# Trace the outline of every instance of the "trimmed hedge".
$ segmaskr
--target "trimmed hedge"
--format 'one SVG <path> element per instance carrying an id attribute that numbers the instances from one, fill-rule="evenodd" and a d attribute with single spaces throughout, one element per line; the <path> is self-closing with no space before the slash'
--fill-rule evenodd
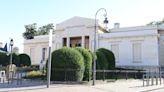
<path id="1" fill-rule="evenodd" d="M 26 54 L 19 54 L 20 64 L 19 66 L 30 66 L 31 65 L 31 61 L 29 56 Z"/>
<path id="2" fill-rule="evenodd" d="M 20 65 L 30 66 L 31 65 L 31 61 L 29 56 L 26 54 L 22 54 L 18 55 L 14 53 L 12 55 L 12 63 L 16 65 L 18 67 L 22 66 Z M 0 65 L 5 66 L 9 65 L 10 61 L 10 58 L 11 54 L 8 55 L 8 57 L 6 53 L 1 53 L 0 51 Z"/>
<path id="3" fill-rule="evenodd" d="M 92 51 L 88 49 L 87 49 L 90 54 L 91 54 L 92 57 L 92 64 L 94 60 L 93 59 L 94 59 L 94 55 Z"/>
<path id="4" fill-rule="evenodd" d="M 4 66 L 8 65 L 8 58 L 6 54 L 7 53 L 4 53 L 0 52 L 0 65 Z"/>
<path id="5" fill-rule="evenodd" d="M 106 69 L 114 69 L 115 67 L 115 57 L 112 51 L 109 50 L 104 48 L 99 48 L 101 49 L 97 49 L 104 54 L 107 60 L 108 64 L 108 68 Z"/>
<path id="6" fill-rule="evenodd" d="M 71 78 L 66 81 L 81 81 L 83 77 L 84 71 L 84 66 L 83 57 L 77 50 L 70 48 L 62 48 L 57 50 L 52 53 L 52 61 L 51 68 L 52 66 L 51 75 L 51 80 L 56 81 L 62 81 L 66 80 L 66 77 L 67 75 L 67 78 Z"/>
<path id="7" fill-rule="evenodd" d="M 96 69 L 108 69 L 108 62 L 106 56 L 103 54 L 104 53 L 98 50 L 96 52 L 97 59 L 96 60 Z"/>
<path id="8" fill-rule="evenodd" d="M 15 64 L 18 68 L 20 65 L 20 60 L 18 55 L 14 53 L 12 55 L 12 64 Z M 8 55 L 8 63 L 9 61 L 8 65 L 10 62 L 10 55 L 12 54 Z"/>
<path id="9" fill-rule="evenodd" d="M 78 50 L 80 53 L 81 53 L 84 59 L 84 62 L 85 68 L 83 80 L 91 80 L 92 76 L 92 56 L 90 52 L 86 49 L 84 48 L 79 47 L 74 49 Z"/>

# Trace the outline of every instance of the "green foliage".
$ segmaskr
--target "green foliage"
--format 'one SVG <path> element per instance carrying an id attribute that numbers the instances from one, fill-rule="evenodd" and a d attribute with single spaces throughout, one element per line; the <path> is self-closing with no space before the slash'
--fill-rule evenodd
<path id="1" fill-rule="evenodd" d="M 12 64 L 15 64 L 18 68 L 20 65 L 20 60 L 18 55 L 14 53 L 12 55 Z M 12 54 L 8 55 L 8 65 L 10 62 L 10 55 Z"/>
<path id="2" fill-rule="evenodd" d="M 32 76 L 32 77 L 40 75 L 42 75 L 42 72 L 40 71 L 31 71 L 27 73 L 27 76 Z"/>
<path id="3" fill-rule="evenodd" d="M 5 66 L 8 64 L 8 61 L 6 53 L 4 53 L 0 52 L 0 65 Z"/>
<path id="4" fill-rule="evenodd" d="M 147 24 L 148 25 L 160 25 L 164 23 L 164 18 L 160 21 L 153 21 Z"/>
<path id="5" fill-rule="evenodd" d="M 92 62 L 93 64 L 94 55 L 92 51 L 88 49 L 87 49 L 90 54 L 91 54 L 92 58 Z"/>
<path id="6" fill-rule="evenodd" d="M 37 68 L 32 67 L 30 66 L 26 66 L 22 67 L 17 67 L 17 71 L 20 72 L 27 72 L 36 70 L 40 70 Z"/>
<path id="7" fill-rule="evenodd" d="M 20 67 L 22 65 L 26 66 L 30 66 L 31 64 L 30 57 L 28 55 L 24 54 L 22 54 L 18 55 L 14 53 L 12 55 L 12 64 L 14 64 L 18 67 Z M 0 65 L 6 66 L 9 65 L 10 61 L 10 59 L 11 57 L 10 58 L 11 54 L 10 53 L 7 57 L 6 53 L 1 53 L 0 51 Z"/>
<path id="8" fill-rule="evenodd" d="M 34 23 L 33 24 L 25 25 L 25 28 L 26 30 L 23 34 L 24 39 L 32 39 L 35 37 L 33 36 L 42 35 L 47 35 L 48 34 L 50 29 L 53 29 L 54 26 L 53 23 L 48 24 L 38 28 L 38 30 L 36 25 L 38 24 Z"/>
<path id="9" fill-rule="evenodd" d="M 40 71 L 36 70 L 38 71 L 32 71 L 28 72 L 26 76 L 25 77 L 25 78 L 30 79 L 38 79 L 46 77 L 45 74 L 46 76 L 46 72 L 44 71 Z"/>
<path id="10" fill-rule="evenodd" d="M 108 69 L 108 61 L 106 57 L 103 53 L 104 52 L 102 52 L 98 50 L 96 52 L 97 59 L 96 62 L 96 69 Z"/>
<path id="11" fill-rule="evenodd" d="M 53 29 L 54 26 L 53 23 L 52 23 L 45 25 L 41 27 L 40 26 L 37 32 L 37 35 L 47 35 L 48 34 L 50 29 Z"/>
<path id="12" fill-rule="evenodd" d="M 33 39 L 36 34 L 37 31 L 35 30 L 37 30 L 36 23 L 32 23 L 34 24 L 25 25 L 25 28 L 27 30 L 23 33 L 23 37 L 26 39 Z"/>
<path id="13" fill-rule="evenodd" d="M 26 54 L 19 54 L 20 64 L 19 66 L 30 66 L 31 65 L 31 61 L 29 56 Z"/>
<path id="14" fill-rule="evenodd" d="M 115 67 L 115 57 L 112 51 L 109 50 L 104 48 L 101 48 L 97 50 L 101 52 L 105 55 L 105 57 L 107 60 L 108 64 L 108 68 L 106 69 L 114 69 Z"/>
<path id="15" fill-rule="evenodd" d="M 14 53 L 13 54 L 12 59 L 12 63 L 16 65 L 16 66 L 20 66 L 20 60 L 18 55 Z"/>
<path id="16" fill-rule="evenodd" d="M 51 68 L 52 66 L 51 76 L 51 80 L 61 81 L 65 80 L 65 71 L 68 70 L 75 70 L 74 73 L 68 74 L 67 73 L 67 77 L 74 77 L 74 78 L 69 80 L 69 79 L 67 80 L 72 81 L 81 81 L 83 77 L 84 71 L 84 66 L 83 57 L 77 50 L 70 48 L 62 48 L 60 49 L 59 49 L 53 52 L 52 55 L 52 61 Z M 61 70 L 63 71 L 58 71 Z"/>
<path id="17" fill-rule="evenodd" d="M 82 48 L 74 48 L 77 50 L 82 54 L 84 61 L 85 68 L 83 80 L 90 80 L 92 75 L 92 56 L 90 52 L 86 49 Z"/>

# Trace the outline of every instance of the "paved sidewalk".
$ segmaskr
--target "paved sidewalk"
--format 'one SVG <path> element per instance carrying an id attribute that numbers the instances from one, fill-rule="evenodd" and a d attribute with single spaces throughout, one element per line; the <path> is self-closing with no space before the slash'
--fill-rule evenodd
<path id="1" fill-rule="evenodd" d="M 119 81 L 107 83 L 105 84 L 96 84 L 96 86 L 86 85 L 81 85 L 79 84 L 75 85 L 59 84 L 52 84 L 50 88 L 46 88 L 46 85 L 30 87 L 13 88 L 6 89 L 4 88 L 5 89 L 0 89 L 0 91 L 1 91 L 5 92 L 4 91 L 8 92 L 6 91 L 19 92 L 164 92 L 164 84 L 160 85 L 157 85 L 145 87 L 142 86 L 142 80 L 119 80 Z"/>

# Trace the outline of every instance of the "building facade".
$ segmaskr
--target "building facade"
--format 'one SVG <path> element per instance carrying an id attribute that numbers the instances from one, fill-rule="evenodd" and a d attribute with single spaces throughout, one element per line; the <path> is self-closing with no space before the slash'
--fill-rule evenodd
<path id="1" fill-rule="evenodd" d="M 96 45 L 97 49 L 100 48 L 106 48 L 112 51 L 114 54 L 116 58 L 116 66 L 164 66 L 164 35 L 164 25 L 156 26 L 158 25 L 144 26 L 132 27 L 120 28 L 118 23 L 116 23 L 114 27 L 108 31 L 103 30 L 99 25 L 97 28 Z M 81 47 L 89 49 L 93 51 L 94 45 L 94 21 L 95 20 L 86 18 L 78 17 L 74 17 L 72 18 L 67 20 L 63 22 L 56 25 L 56 29 L 53 35 L 53 45 L 52 49 L 55 50 L 64 47 Z M 31 57 L 32 63 L 33 64 L 39 64 L 46 61 L 48 57 L 48 35 L 43 35 L 45 36 L 37 36 L 30 40 L 24 40 L 24 53 L 26 53 Z"/>
<path id="2" fill-rule="evenodd" d="M 0 44 L 0 48 L 2 48 L 3 43 L 1 41 Z"/>

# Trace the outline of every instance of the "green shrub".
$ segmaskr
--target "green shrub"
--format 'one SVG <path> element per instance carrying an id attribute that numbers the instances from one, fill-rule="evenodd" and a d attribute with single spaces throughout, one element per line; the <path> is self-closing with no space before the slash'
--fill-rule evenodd
<path id="1" fill-rule="evenodd" d="M 98 50 L 96 52 L 97 59 L 96 60 L 96 69 L 108 69 L 108 63 L 107 59 L 103 53 L 104 52 L 102 52 Z"/>
<path id="2" fill-rule="evenodd" d="M 37 70 L 39 71 L 31 71 L 26 74 L 25 78 L 30 79 L 42 79 L 46 77 L 45 74 L 45 72 L 41 71 Z"/>
<path id="3" fill-rule="evenodd" d="M 104 54 L 108 62 L 108 69 L 114 69 L 115 67 L 115 57 L 112 51 L 109 50 L 104 48 L 99 48 L 101 49 L 97 49 Z"/>
<path id="4" fill-rule="evenodd" d="M 73 79 L 68 79 L 68 81 L 81 81 L 83 77 L 84 71 L 84 66 L 83 57 L 77 50 L 70 48 L 62 48 L 60 49 L 59 49 L 53 52 L 52 55 L 52 61 L 51 68 L 52 66 L 51 76 L 51 80 L 62 81 L 66 80 L 65 79 L 65 76 L 69 77 L 73 77 Z M 68 71 L 69 70 L 73 70 L 73 73 L 70 73 L 66 75 L 66 71 Z"/>
<path id="5" fill-rule="evenodd" d="M 92 59 L 92 62 L 93 64 L 94 54 L 91 50 L 87 49 L 88 51 L 91 55 Z"/>
<path id="6" fill-rule="evenodd" d="M 36 70 L 40 70 L 30 66 L 25 66 L 23 67 L 17 67 L 17 71 L 20 72 L 27 72 Z"/>
<path id="7" fill-rule="evenodd" d="M 35 77 L 36 76 L 42 75 L 42 72 L 40 71 L 31 71 L 27 73 L 27 76 Z"/>
<path id="8" fill-rule="evenodd" d="M 81 53 L 84 59 L 84 62 L 85 68 L 83 80 L 90 80 L 92 76 L 92 56 L 88 50 L 84 48 L 74 48 L 77 50 Z"/>
<path id="9" fill-rule="evenodd" d="M 31 61 L 29 56 L 26 54 L 19 54 L 20 64 L 20 66 L 30 66 L 31 65 Z"/>
<path id="10" fill-rule="evenodd" d="M 18 68 L 20 65 L 20 60 L 18 55 L 14 53 L 12 55 L 12 64 L 15 64 Z M 10 55 L 12 54 L 8 55 L 8 61 L 10 64 Z"/>
<path id="11" fill-rule="evenodd" d="M 0 65 L 4 66 L 8 65 L 8 61 L 6 53 L 4 53 L 0 52 Z"/>

